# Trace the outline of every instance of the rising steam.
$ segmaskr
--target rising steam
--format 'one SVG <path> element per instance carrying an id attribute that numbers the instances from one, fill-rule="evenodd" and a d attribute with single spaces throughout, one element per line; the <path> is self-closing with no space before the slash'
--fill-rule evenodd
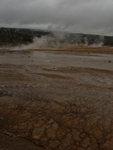
<path id="1" fill-rule="evenodd" d="M 39 49 L 56 48 L 64 48 L 70 46 L 68 47 L 73 46 L 85 46 L 100 47 L 104 45 L 104 37 L 102 36 L 95 37 L 95 39 L 91 39 L 91 37 L 84 36 L 84 38 L 82 35 L 76 34 L 77 35 L 72 34 L 55 32 L 53 33 L 52 34 L 47 36 L 37 37 L 34 38 L 32 43 L 27 45 L 23 45 L 25 44 L 19 46 L 13 47 L 12 47 L 9 49 L 16 50 L 20 50 L 35 49 Z"/>

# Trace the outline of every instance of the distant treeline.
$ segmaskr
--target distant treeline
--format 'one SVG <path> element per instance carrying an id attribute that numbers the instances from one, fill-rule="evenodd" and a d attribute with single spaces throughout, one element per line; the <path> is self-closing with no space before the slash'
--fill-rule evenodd
<path id="1" fill-rule="evenodd" d="M 16 45 L 23 44 L 32 43 L 34 37 L 39 37 L 44 36 L 50 34 L 49 32 L 38 30 L 38 31 L 27 29 L 10 28 L 0 28 L 0 45 Z"/>
<path id="2" fill-rule="evenodd" d="M 35 37 L 39 37 L 39 38 L 43 36 L 45 36 L 54 37 L 55 39 L 54 33 L 50 32 L 51 31 L 41 30 L 26 29 L 16 28 L 0 28 L 0 46 L 9 45 L 14 45 L 25 44 L 32 43 L 34 38 Z M 66 33 L 62 41 L 61 39 L 61 42 L 67 42 L 71 44 L 84 44 L 88 45 L 97 44 L 102 44 L 104 46 L 113 46 L 113 37 L 111 36 L 104 36 L 96 35 L 82 34 Z"/>

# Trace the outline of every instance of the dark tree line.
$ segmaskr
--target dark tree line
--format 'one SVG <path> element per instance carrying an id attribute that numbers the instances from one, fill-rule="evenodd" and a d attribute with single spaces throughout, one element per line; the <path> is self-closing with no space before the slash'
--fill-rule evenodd
<path id="1" fill-rule="evenodd" d="M 32 42 L 34 37 L 36 37 L 49 36 L 54 37 L 54 34 L 51 32 L 43 30 L 24 29 L 16 28 L 0 28 L 0 46 L 5 45 L 12 45 L 27 44 Z M 87 43 L 88 45 L 95 44 L 93 43 L 98 44 L 102 42 L 104 46 L 113 46 L 113 36 L 103 36 L 95 35 L 83 34 L 79 34 L 69 33 L 71 34 L 66 34 L 64 38 L 64 39 L 61 40 L 61 42 L 68 42 L 74 44 L 74 43 L 83 44 Z"/>

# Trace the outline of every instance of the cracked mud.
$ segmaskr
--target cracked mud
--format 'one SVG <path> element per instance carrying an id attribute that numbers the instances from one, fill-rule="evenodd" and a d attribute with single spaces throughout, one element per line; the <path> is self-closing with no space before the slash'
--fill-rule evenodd
<path id="1" fill-rule="evenodd" d="M 96 55 L 92 53 L 90 56 L 88 53 L 82 55 L 63 52 L 61 55 L 60 52 L 54 53 L 50 52 L 27 51 L 29 52 L 6 52 L 0 54 L 0 150 L 71 150 L 113 150 L 113 54 L 100 54 Z"/>

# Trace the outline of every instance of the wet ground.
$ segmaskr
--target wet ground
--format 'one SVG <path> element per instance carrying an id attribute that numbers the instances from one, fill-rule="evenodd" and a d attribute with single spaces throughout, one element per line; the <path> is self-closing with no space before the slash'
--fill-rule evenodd
<path id="1" fill-rule="evenodd" d="M 67 51 L 38 51 L 8 51 L 0 53 L 0 150 L 76 150 L 113 150 L 113 54 L 81 52 L 74 53 Z"/>

